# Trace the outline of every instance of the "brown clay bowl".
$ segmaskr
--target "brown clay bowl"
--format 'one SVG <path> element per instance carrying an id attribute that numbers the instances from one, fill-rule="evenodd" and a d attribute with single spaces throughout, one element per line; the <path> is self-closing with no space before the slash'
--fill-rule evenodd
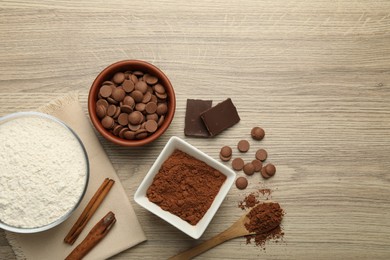
<path id="1" fill-rule="evenodd" d="M 147 62 L 139 60 L 123 60 L 110 65 L 101 72 L 94 81 L 90 89 L 88 99 L 88 110 L 90 118 L 94 126 L 101 135 L 106 139 L 116 144 L 123 146 L 136 147 L 145 145 L 151 143 L 163 134 L 167 130 L 173 119 L 175 111 L 176 105 L 175 93 L 171 83 L 165 74 L 155 66 Z M 164 86 L 168 97 L 168 110 L 163 123 L 156 131 L 144 139 L 136 140 L 137 139 L 131 140 L 123 139 L 113 134 L 102 126 L 101 122 L 96 113 L 96 102 L 98 98 L 99 89 L 104 81 L 111 80 L 115 72 L 134 71 L 137 70 L 154 75 L 159 79 L 159 83 Z"/>

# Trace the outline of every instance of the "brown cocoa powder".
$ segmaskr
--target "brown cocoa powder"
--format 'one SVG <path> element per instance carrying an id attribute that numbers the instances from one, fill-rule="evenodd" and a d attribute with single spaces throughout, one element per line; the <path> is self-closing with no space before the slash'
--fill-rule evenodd
<path id="1" fill-rule="evenodd" d="M 239 206 L 241 209 L 250 208 L 254 207 L 255 205 L 259 203 L 259 202 L 256 197 L 254 193 L 252 193 L 245 197 L 245 198 L 241 203 L 240 201 Z"/>
<path id="2" fill-rule="evenodd" d="M 265 242 L 269 240 L 272 240 L 276 242 L 277 243 L 281 240 L 283 239 L 284 233 L 281 227 L 282 226 L 277 226 L 277 227 L 270 231 L 265 233 L 258 233 L 254 235 L 250 235 L 246 236 L 246 243 L 251 245 L 252 241 L 256 244 L 255 245 L 260 247 L 264 249 L 265 251 Z"/>
<path id="3" fill-rule="evenodd" d="M 204 215 L 210 207 L 226 178 L 225 175 L 203 162 L 179 150 L 175 150 L 162 165 L 159 171 L 156 175 L 151 185 L 148 189 L 146 195 L 150 201 L 158 205 L 164 210 L 168 211 L 186 221 L 192 225 L 196 225 Z"/>
<path id="4" fill-rule="evenodd" d="M 260 203 L 260 196 L 262 200 L 268 200 L 271 198 L 272 190 L 264 188 L 263 188 L 261 189 L 260 189 L 247 195 L 243 200 L 239 202 L 238 207 L 242 209 L 243 210 L 248 208 L 252 208 L 259 203 Z"/>
<path id="5" fill-rule="evenodd" d="M 264 202 L 258 198 L 262 196 L 267 201 L 272 192 L 270 189 L 259 189 L 258 191 L 248 194 L 239 204 L 240 209 L 247 209 L 252 208 L 250 212 L 246 213 L 250 221 L 246 224 L 246 228 L 251 232 L 255 232 L 255 234 L 246 236 L 246 241 L 248 245 L 253 241 L 255 245 L 265 249 L 265 242 L 268 240 L 273 240 L 277 242 L 283 239 L 284 233 L 280 225 L 282 220 L 285 213 L 278 203 L 274 202 Z"/>

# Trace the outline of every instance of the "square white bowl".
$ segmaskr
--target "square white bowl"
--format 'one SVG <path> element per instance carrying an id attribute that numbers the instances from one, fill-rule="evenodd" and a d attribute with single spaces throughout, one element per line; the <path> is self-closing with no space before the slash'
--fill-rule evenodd
<path id="1" fill-rule="evenodd" d="M 183 140 L 175 136 L 172 136 L 146 175 L 135 193 L 134 198 L 138 204 L 169 223 L 193 238 L 197 239 L 202 236 L 207 227 L 225 198 L 235 180 L 236 173 L 227 167 Z M 175 215 L 162 209 L 156 204 L 150 201 L 149 200 L 146 195 L 147 190 L 152 183 L 156 175 L 164 162 L 176 149 L 180 150 L 204 162 L 215 169 L 219 171 L 227 177 L 225 181 L 221 187 L 212 204 L 204 216 L 196 225 L 192 225 Z"/>

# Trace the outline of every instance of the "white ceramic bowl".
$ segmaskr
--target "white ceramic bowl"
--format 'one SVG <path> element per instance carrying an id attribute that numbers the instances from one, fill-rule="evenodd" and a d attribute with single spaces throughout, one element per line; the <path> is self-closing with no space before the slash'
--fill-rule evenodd
<path id="1" fill-rule="evenodd" d="M 223 201 L 235 180 L 236 174 L 229 168 L 196 148 L 183 140 L 175 136 L 171 137 L 140 185 L 137 190 L 134 196 L 135 201 L 141 206 L 153 213 L 185 233 L 195 239 L 201 237 Z M 158 205 L 150 201 L 149 200 L 146 195 L 147 190 L 152 183 L 155 176 L 158 172 L 165 160 L 172 154 L 175 149 L 178 149 L 204 162 L 224 174 L 227 178 L 221 187 L 211 206 L 201 220 L 196 225 L 192 225 L 173 214 L 160 208 Z"/>

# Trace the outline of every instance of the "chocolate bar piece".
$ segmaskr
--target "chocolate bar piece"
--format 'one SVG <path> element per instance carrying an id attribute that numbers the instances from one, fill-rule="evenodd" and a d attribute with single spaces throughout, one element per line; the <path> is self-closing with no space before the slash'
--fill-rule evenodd
<path id="1" fill-rule="evenodd" d="M 229 97 L 228 99 L 222 102 L 202 113 L 201 117 L 207 129 L 212 137 L 220 133 L 226 129 L 234 125 L 240 121 L 240 118 L 236 109 L 236 108 Z"/>
<path id="2" fill-rule="evenodd" d="M 212 107 L 212 100 L 205 100 L 187 99 L 187 103 L 185 119 L 185 127 L 184 132 L 186 136 L 205 137 L 210 137 L 210 134 L 206 128 L 200 116 L 200 114 Z"/>

